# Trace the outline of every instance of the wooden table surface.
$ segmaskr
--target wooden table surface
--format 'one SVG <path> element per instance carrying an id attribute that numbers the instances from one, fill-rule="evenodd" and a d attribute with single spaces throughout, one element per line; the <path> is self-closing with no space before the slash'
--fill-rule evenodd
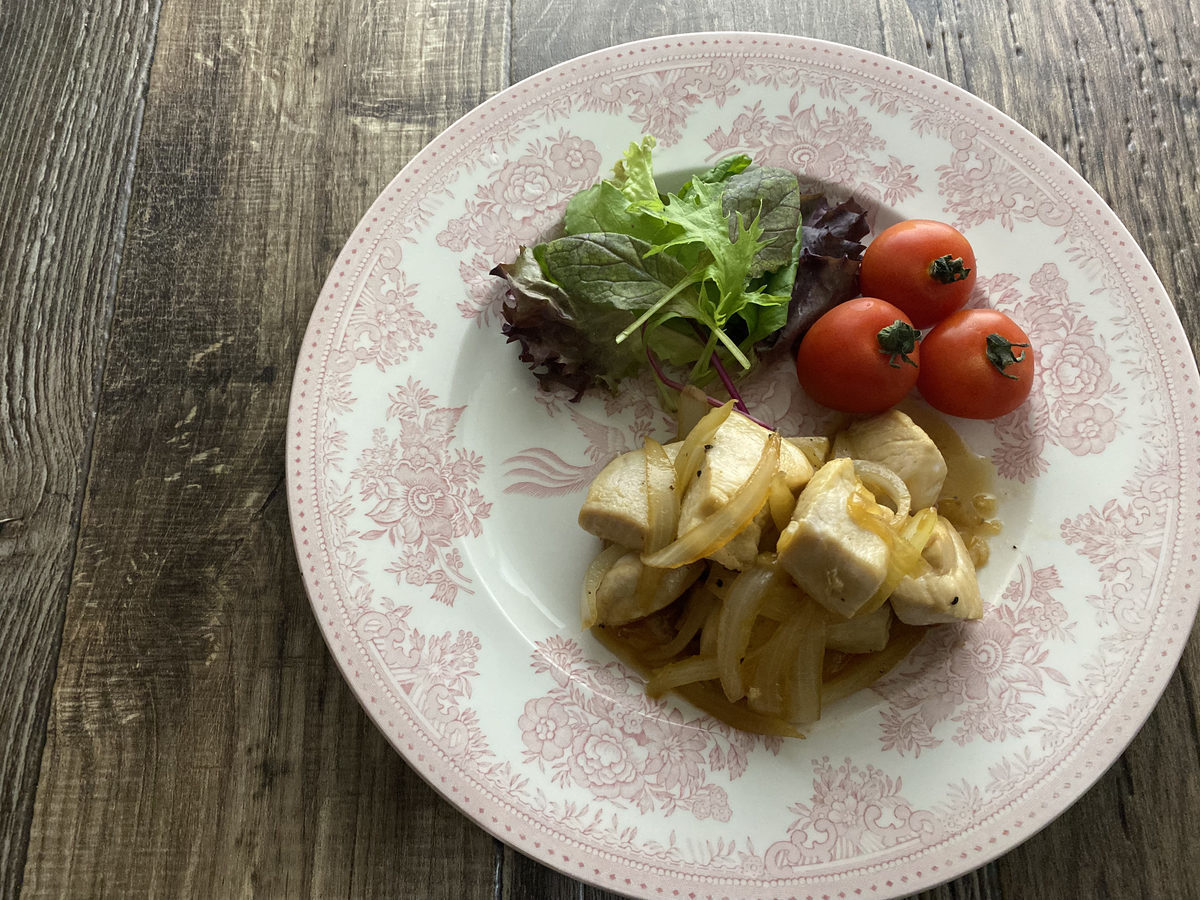
<path id="1" fill-rule="evenodd" d="M 39 897 L 228 897 L 607 898 L 502 846 L 424 784 L 376 731 L 342 680 L 313 622 L 290 542 L 282 456 L 290 379 L 304 329 L 325 274 L 358 219 L 395 172 L 446 125 L 508 84 L 580 53 L 635 38 L 695 30 L 778 31 L 848 43 L 911 63 L 964 87 L 1025 124 L 1088 179 L 1134 233 L 1173 297 L 1195 349 L 1200 338 L 1200 58 L 1196 0 L 977 0 L 743 0 L 739 3 L 542 0 L 5 0 L 0 7 L 0 591 L 4 653 L 0 665 L 0 895 Z M 1158 707 L 1126 753 L 1071 810 L 1013 852 L 923 898 L 1200 898 L 1200 641 L 1195 633 Z"/>

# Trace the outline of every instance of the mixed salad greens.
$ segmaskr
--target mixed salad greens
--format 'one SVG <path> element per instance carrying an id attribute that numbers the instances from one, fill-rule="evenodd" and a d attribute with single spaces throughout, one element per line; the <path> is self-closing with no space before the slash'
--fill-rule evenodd
<path id="1" fill-rule="evenodd" d="M 507 280 L 503 332 L 521 345 L 521 355 L 545 389 L 570 389 L 575 400 L 594 384 L 614 389 L 621 379 L 637 374 L 649 360 L 662 384 L 681 386 L 666 374 L 663 364 L 687 371 L 685 381 L 702 387 L 718 377 L 743 410 L 734 382 L 776 347 L 789 348 L 824 311 L 857 295 L 859 263 L 865 248 L 861 240 L 869 230 L 864 209 L 851 200 L 832 205 L 821 193 L 804 193 L 795 174 L 784 169 L 756 165 L 745 155 L 732 156 L 695 175 L 675 192 L 664 192 L 656 182 L 652 157 L 655 139 L 648 136 L 630 146 L 610 177 L 574 196 L 566 207 L 562 236 L 520 251 L 516 259 L 492 270 Z"/>

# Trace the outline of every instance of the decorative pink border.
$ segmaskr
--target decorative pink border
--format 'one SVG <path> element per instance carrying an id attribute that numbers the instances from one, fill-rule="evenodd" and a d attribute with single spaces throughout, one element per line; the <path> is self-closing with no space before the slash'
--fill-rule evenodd
<path id="1" fill-rule="evenodd" d="M 827 59 L 830 67 L 899 82 L 962 115 L 1006 141 L 1013 154 L 1049 185 L 1040 166 L 1057 171 L 1074 196 L 1064 198 L 1098 235 L 1112 235 L 1105 245 L 1159 352 L 1169 393 L 1181 465 L 1194 472 L 1200 456 L 1200 418 L 1196 411 L 1197 372 L 1186 337 L 1162 287 L 1130 235 L 1096 193 L 1030 133 L 978 99 L 927 73 L 864 51 L 823 42 L 783 36 L 746 34 L 695 34 L 635 42 L 564 63 L 505 90 L 463 118 L 417 155 L 382 193 L 352 235 L 324 287 L 305 336 L 295 376 L 288 426 L 287 475 L 293 534 L 308 593 L 324 635 L 345 677 L 381 730 L 422 776 L 488 831 L 526 853 L 573 876 L 613 890 L 647 896 L 687 897 L 822 896 L 835 878 L 841 897 L 905 895 L 956 876 L 988 861 L 1034 833 L 1080 796 L 1121 752 L 1152 710 L 1183 650 L 1197 608 L 1195 548 L 1200 545 L 1200 523 L 1189 513 L 1197 508 L 1197 489 L 1185 480 L 1180 484 L 1173 533 L 1165 538 L 1170 564 L 1158 573 L 1156 620 L 1124 691 L 1113 697 L 1074 749 L 1006 808 L 967 833 L 900 858 L 825 868 L 809 877 L 748 879 L 709 875 L 646 864 L 555 832 L 495 794 L 456 765 L 388 685 L 354 631 L 344 599 L 336 594 L 335 565 L 318 522 L 317 407 L 338 321 L 383 230 L 377 223 L 404 206 L 429 179 L 436 183 L 460 146 L 469 145 L 551 89 L 565 91 L 597 74 L 637 68 L 652 60 L 705 59 L 714 54 Z M 986 840 L 971 837 L 984 823 L 993 828 Z"/>

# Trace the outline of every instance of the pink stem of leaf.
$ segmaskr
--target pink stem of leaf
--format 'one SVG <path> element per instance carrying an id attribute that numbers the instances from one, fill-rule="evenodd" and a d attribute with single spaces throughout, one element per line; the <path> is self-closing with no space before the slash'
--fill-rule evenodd
<path id="1" fill-rule="evenodd" d="M 769 430 L 774 430 L 773 427 L 749 413 L 744 403 L 729 379 L 727 374 L 713 353 L 713 360 L 718 373 L 735 403 L 735 408 L 752 421 Z M 677 391 L 682 392 L 685 385 L 667 375 L 656 356 L 643 341 L 647 358 L 657 378 L 665 385 Z M 723 402 L 705 393 L 705 399 L 709 406 L 716 408 L 722 407 Z"/>

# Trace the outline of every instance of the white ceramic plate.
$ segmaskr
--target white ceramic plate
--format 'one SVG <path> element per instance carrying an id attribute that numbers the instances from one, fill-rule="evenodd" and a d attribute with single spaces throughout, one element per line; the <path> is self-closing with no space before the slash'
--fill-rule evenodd
<path id="1" fill-rule="evenodd" d="M 304 342 L 292 395 L 287 462 L 294 537 L 314 611 L 346 679 L 383 732 L 416 770 L 482 827 L 529 855 L 579 878 L 625 894 L 650 897 L 882 897 L 908 894 L 975 868 L 1038 830 L 1080 795 L 1120 753 L 1152 708 L 1177 661 L 1196 611 L 1197 467 L 1196 367 L 1169 299 L 1127 230 L 1077 173 L 1005 115 L 937 77 L 870 53 L 808 39 L 760 34 L 696 34 L 638 42 L 575 59 L 506 90 L 449 128 L 396 176 L 353 233 L 322 291 Z M 643 132 L 658 137 L 657 170 L 680 177 L 734 151 L 793 169 L 837 195 L 854 194 L 873 209 L 878 227 L 900 218 L 929 217 L 955 222 L 976 246 L 980 276 L 976 302 L 1010 311 L 1039 346 L 1040 378 L 1029 404 L 1000 423 L 961 423 L 965 439 L 999 467 L 1004 529 L 981 576 L 988 606 L 982 622 L 937 631 L 882 685 L 830 710 L 807 741 L 770 741 L 731 731 L 681 704 L 648 702 L 640 681 L 579 630 L 578 584 L 597 543 L 574 524 L 585 484 L 604 462 L 648 433 L 670 433 L 645 383 L 576 404 L 542 394 L 498 331 L 499 284 L 487 271 L 555 226 L 567 197 L 601 177 Z M 758 379 L 746 391 L 757 414 L 803 429 L 818 421 L 785 374 Z"/>

